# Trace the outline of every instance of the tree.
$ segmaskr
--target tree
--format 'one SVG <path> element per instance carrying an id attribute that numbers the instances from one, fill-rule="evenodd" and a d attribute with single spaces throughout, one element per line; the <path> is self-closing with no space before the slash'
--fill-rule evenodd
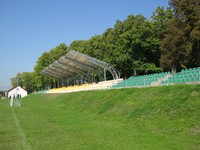
<path id="1" fill-rule="evenodd" d="M 36 74 L 36 78 L 35 79 L 37 84 L 37 88 L 38 90 L 43 89 L 45 89 L 49 87 L 53 87 L 53 83 L 56 82 L 56 79 L 53 79 L 45 75 L 41 74 L 42 70 L 44 69 L 51 64 L 56 60 L 58 60 L 61 56 L 66 54 L 68 51 L 67 46 L 63 43 L 58 46 L 52 49 L 48 52 L 44 52 L 38 59 L 34 68 L 35 74 Z"/>
<path id="2" fill-rule="evenodd" d="M 160 39 L 160 43 L 161 41 L 164 37 L 164 35 L 166 32 L 168 22 L 173 18 L 172 9 L 171 10 L 168 6 L 165 11 L 164 7 L 160 7 L 160 5 L 153 14 L 151 18 L 152 18 L 152 21 L 155 27 L 155 33 L 153 34 L 157 34 Z"/>
<path id="3" fill-rule="evenodd" d="M 49 54 L 50 58 L 49 62 L 50 64 L 54 62 L 54 61 L 59 59 L 62 55 L 65 55 L 68 51 L 67 46 L 63 43 L 61 43 L 61 44 L 50 50 Z"/>
<path id="4" fill-rule="evenodd" d="M 178 70 L 188 67 L 195 67 L 200 66 L 200 36 L 199 38 L 200 32 L 200 0 L 171 0 L 170 3 L 171 7 L 173 10 L 173 19 L 170 20 L 167 26 L 167 30 L 166 31 L 163 39 L 161 49 L 162 47 L 162 53 L 160 62 L 162 67 L 165 69 L 169 68 L 173 66 L 176 66 Z"/>
<path id="5" fill-rule="evenodd" d="M 15 76 L 17 77 L 11 78 L 11 83 L 13 87 L 18 86 L 20 86 L 27 90 L 28 93 L 31 93 L 36 90 L 37 86 L 36 88 L 35 77 L 35 73 L 33 72 L 21 72 L 23 73 L 19 73 Z"/>
<path id="6" fill-rule="evenodd" d="M 41 74 L 42 70 L 46 68 L 44 67 L 46 67 L 51 64 L 52 60 L 51 62 L 49 54 L 48 52 L 44 52 L 38 59 L 34 68 L 34 70 L 36 74 L 36 79 L 35 79 L 37 84 L 37 88 L 38 90 L 45 89 L 51 84 L 51 78 L 50 78 L 45 75 Z"/>
<path id="7" fill-rule="evenodd" d="M 162 71 L 159 66 L 160 50 L 160 41 L 158 36 L 156 32 L 157 27 L 150 21 L 141 15 L 133 16 L 135 15 L 130 15 L 123 21 L 117 20 L 113 28 L 109 28 L 101 35 L 97 35 L 92 37 L 88 40 L 84 41 L 80 40 L 72 42 L 70 46 L 70 50 L 71 49 L 77 50 L 88 55 L 104 61 L 111 64 L 118 69 L 121 73 L 123 77 L 128 77 L 136 72 L 140 74 Z"/>
<path id="8" fill-rule="evenodd" d="M 180 30 L 184 33 L 184 37 L 188 39 L 186 40 L 189 41 L 191 45 L 190 57 L 189 62 L 189 67 L 195 67 L 200 66 L 200 36 L 199 38 L 200 32 L 200 0 L 171 0 L 171 7 L 173 8 L 174 16 L 176 20 L 181 22 L 181 26 Z"/>
<path id="9" fill-rule="evenodd" d="M 175 67 L 179 70 L 186 67 L 188 58 L 189 50 L 190 46 L 188 42 L 186 37 L 184 36 L 184 32 L 183 32 L 178 28 L 176 27 L 181 26 L 181 25 L 180 21 L 179 23 L 175 20 L 169 24 L 168 27 L 167 32 L 168 32 L 164 39 L 163 39 L 161 47 L 162 49 L 162 53 L 160 61 L 161 67 L 165 70 L 170 70 L 170 69 Z"/>
<path id="10" fill-rule="evenodd" d="M 82 40 L 76 40 L 74 41 L 70 44 L 70 45 L 68 49 L 70 50 L 74 50 L 78 51 L 82 53 L 86 50 L 84 49 L 86 41 Z"/>
<path id="11" fill-rule="evenodd" d="M 159 46 L 160 48 L 160 43 L 157 34 L 155 34 L 155 29 L 156 29 L 152 22 L 149 21 L 141 15 L 137 15 L 139 16 L 129 16 L 124 22 L 124 31 L 120 36 L 121 45 L 122 53 L 125 51 L 127 54 L 127 58 L 126 56 L 127 62 L 126 64 L 127 68 L 127 72 L 129 71 L 132 75 L 148 73 L 157 72 L 161 71 L 159 67 L 159 63 L 160 51 Z M 132 67 L 131 72 L 130 71 L 130 67 L 131 69 Z"/>

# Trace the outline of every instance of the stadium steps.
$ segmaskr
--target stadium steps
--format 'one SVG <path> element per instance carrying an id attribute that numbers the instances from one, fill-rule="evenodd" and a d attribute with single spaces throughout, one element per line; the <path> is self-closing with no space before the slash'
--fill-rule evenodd
<path id="1" fill-rule="evenodd" d="M 169 72 L 161 72 L 163 73 L 158 73 L 146 75 L 140 76 L 132 76 L 122 82 L 119 83 L 113 86 L 112 87 L 112 88 L 116 88 L 131 87 L 142 87 L 155 86 L 159 85 L 159 83 L 163 80 L 167 80 L 168 76 L 167 78 L 166 76 L 171 73 Z"/>
<path id="2" fill-rule="evenodd" d="M 118 79 L 114 80 L 102 81 L 100 82 L 91 84 L 91 85 L 84 89 L 87 90 L 95 90 L 106 89 L 110 89 L 110 88 L 118 83 L 123 81 L 123 79 Z"/>
<path id="3" fill-rule="evenodd" d="M 184 84 L 182 83 L 186 84 L 189 83 L 187 84 L 200 83 L 200 67 L 197 68 L 183 69 L 182 68 L 181 72 L 177 73 L 172 76 L 167 79 L 169 80 L 163 81 L 162 80 L 161 85 L 179 84 Z"/>
<path id="4" fill-rule="evenodd" d="M 182 71 L 173 75 L 169 72 L 157 73 L 148 75 L 138 76 L 132 76 L 126 80 L 117 84 L 111 87 L 113 88 L 117 88 L 132 87 L 148 87 L 164 85 L 177 84 L 191 84 L 195 83 L 200 84 L 200 67 L 196 68 L 193 68 L 180 70 Z"/>
<path id="5" fill-rule="evenodd" d="M 157 79 L 159 80 L 156 82 L 154 82 L 150 85 L 152 86 L 156 86 L 161 85 L 161 82 L 168 80 L 168 78 L 172 77 L 174 75 L 170 74 L 166 74 L 164 78 Z"/>

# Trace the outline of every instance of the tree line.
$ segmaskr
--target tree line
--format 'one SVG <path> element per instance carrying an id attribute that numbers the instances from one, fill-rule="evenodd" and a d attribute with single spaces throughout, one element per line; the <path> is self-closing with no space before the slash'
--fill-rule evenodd
<path id="1" fill-rule="evenodd" d="M 141 15 L 130 15 L 123 21 L 117 20 L 113 28 L 108 28 L 105 32 L 100 35 L 96 35 L 87 40 L 74 40 L 68 47 L 66 44 L 62 43 L 48 52 L 44 52 L 38 59 L 34 68 L 34 72 L 26 72 L 18 73 L 15 78 L 10 79 L 13 86 L 19 85 L 27 89 L 29 93 L 34 91 L 53 87 L 58 81 L 56 80 L 41 74 L 42 70 L 66 53 L 71 50 L 75 50 L 111 64 L 120 71 L 122 79 L 132 76 L 154 73 L 164 71 L 170 71 L 173 66 L 179 71 L 184 68 L 196 67 L 200 66 L 200 0 L 171 0 L 168 8 L 164 9 L 164 7 L 157 7 L 150 20 Z"/>

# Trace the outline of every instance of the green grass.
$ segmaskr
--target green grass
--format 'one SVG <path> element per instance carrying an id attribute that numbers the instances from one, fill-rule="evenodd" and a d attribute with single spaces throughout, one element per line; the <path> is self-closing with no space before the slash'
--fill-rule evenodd
<path id="1" fill-rule="evenodd" d="M 17 107 L 9 108 L 9 100 L 0 100 L 0 149 L 11 150 L 29 149 L 34 150 L 82 150 L 108 150 L 112 149 L 117 150 L 190 150 L 196 150 L 200 149 L 200 85 L 178 85 L 174 86 L 167 86 L 150 88 L 134 89 L 123 89 L 96 91 L 78 92 L 67 94 L 56 94 L 30 95 L 22 100 L 22 107 Z"/>

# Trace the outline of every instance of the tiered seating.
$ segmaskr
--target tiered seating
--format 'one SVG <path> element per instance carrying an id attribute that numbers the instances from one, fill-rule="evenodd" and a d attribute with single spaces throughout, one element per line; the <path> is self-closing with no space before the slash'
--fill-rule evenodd
<path id="1" fill-rule="evenodd" d="M 88 90 L 92 90 L 105 89 L 109 89 L 113 86 L 117 84 L 119 82 L 123 81 L 123 79 L 117 79 L 115 80 L 101 81 L 101 82 L 94 84 L 92 84 L 85 89 Z"/>
<path id="2" fill-rule="evenodd" d="M 37 92 L 37 94 L 44 93 L 65 93 L 79 91 L 92 90 L 107 89 L 114 88 L 133 87 L 143 87 L 154 86 L 165 85 L 183 83 L 200 83 L 200 67 L 196 68 L 184 69 L 180 72 L 173 75 L 169 73 L 171 72 L 165 72 L 152 74 L 140 76 L 132 76 L 126 80 L 121 79 L 115 80 L 104 81 L 97 83 L 88 84 L 84 84 L 79 86 L 78 85 L 65 87 L 60 88 L 56 88 L 48 90 L 45 90 Z"/>
<path id="3" fill-rule="evenodd" d="M 85 84 L 78 86 L 79 85 L 64 87 L 51 89 L 46 92 L 47 93 L 64 93 L 78 91 L 84 90 L 88 85 L 89 87 L 89 84 Z"/>
<path id="4" fill-rule="evenodd" d="M 177 73 L 171 77 L 168 78 L 168 80 L 164 81 L 161 82 L 162 85 L 168 84 L 172 84 L 187 83 L 197 83 L 199 82 L 200 84 L 200 67 L 196 68 L 184 69 L 180 71 L 182 72 Z"/>
<path id="5" fill-rule="evenodd" d="M 35 92 L 35 94 L 43 94 L 47 92 L 49 90 L 42 90 Z"/>
<path id="6" fill-rule="evenodd" d="M 123 80 L 124 79 L 117 79 L 118 80 L 101 81 L 103 82 L 89 84 L 77 85 L 65 87 L 60 88 L 56 88 L 48 90 L 46 93 L 63 93 L 74 92 L 79 91 L 92 90 L 107 89 L 111 88 L 114 85 Z"/>
<path id="7" fill-rule="evenodd" d="M 146 75 L 140 76 L 133 76 L 128 79 L 113 86 L 113 88 L 131 87 L 135 87 L 150 86 L 153 82 L 157 82 L 159 80 L 157 79 L 163 78 L 168 74 L 170 74 L 170 72 L 164 72 L 162 73 L 158 73 Z"/>

